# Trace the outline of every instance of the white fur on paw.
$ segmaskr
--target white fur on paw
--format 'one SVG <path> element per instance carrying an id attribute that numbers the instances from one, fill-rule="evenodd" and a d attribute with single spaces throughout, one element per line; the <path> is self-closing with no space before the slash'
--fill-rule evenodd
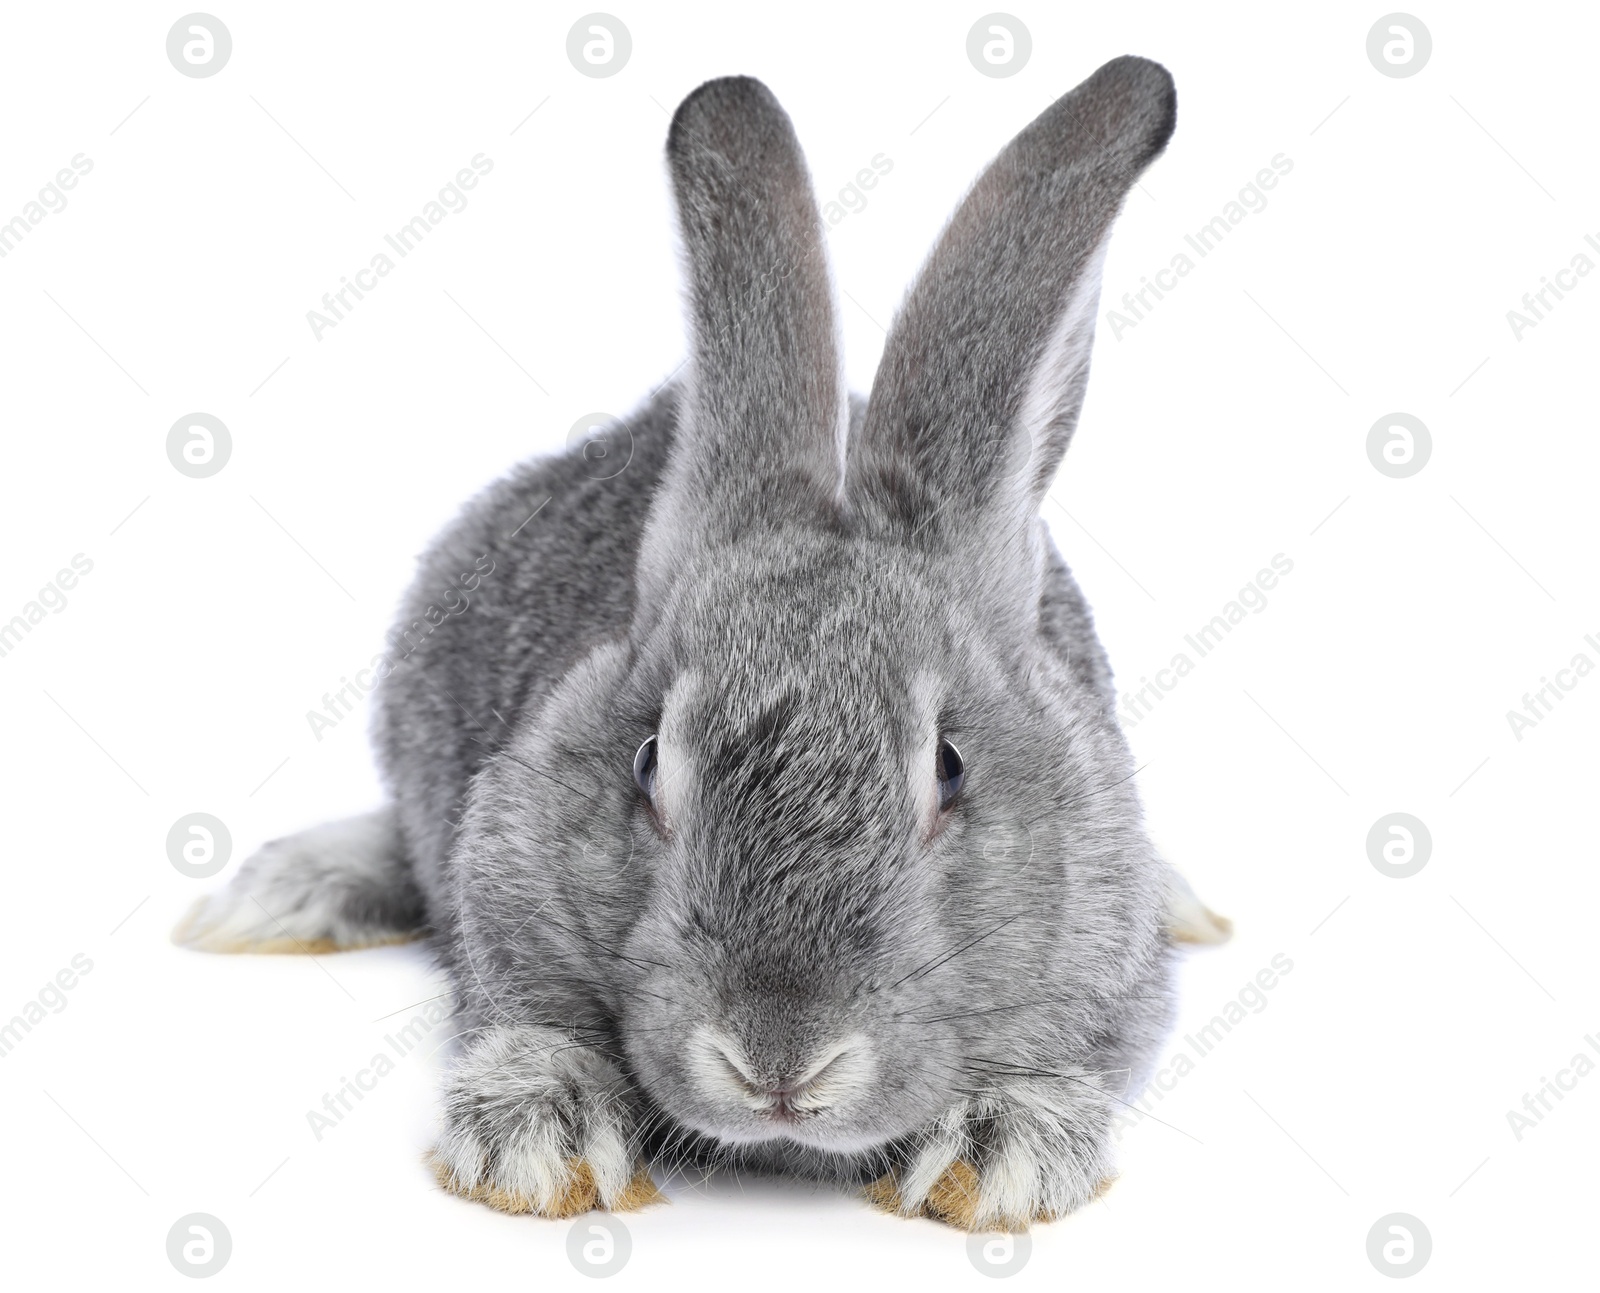
<path id="1" fill-rule="evenodd" d="M 625 1078 L 611 1062 L 558 1029 L 496 1026 L 484 1032 L 452 1069 L 445 1086 L 445 1130 L 432 1156 L 438 1179 L 447 1189 L 505 1211 L 567 1217 L 597 1207 L 615 1211 L 642 1207 L 659 1197 L 638 1159 L 635 1114 Z"/>
<path id="2" fill-rule="evenodd" d="M 881 1183 L 870 1192 L 880 1203 L 904 1215 L 926 1215 L 969 1230 L 1022 1230 L 1032 1222 L 1055 1219 L 1077 1210 L 1099 1193 L 1112 1173 L 1107 1112 L 1096 1080 L 1084 1074 L 1082 1089 L 1064 1094 L 1055 1080 L 1016 1080 L 970 1098 L 924 1128 L 912 1157 L 890 1184 Z"/>
<path id="3" fill-rule="evenodd" d="M 353 891 L 390 883 L 402 847 L 394 812 L 388 809 L 325 824 L 266 844 L 245 862 L 227 886 L 197 901 L 172 933 L 174 942 L 209 952 L 320 953 L 404 941 L 413 935 L 409 930 L 353 923 L 345 914 L 345 903 Z"/>
<path id="4" fill-rule="evenodd" d="M 1207 908 L 1198 898 L 1185 879 L 1175 871 L 1170 871 L 1166 909 L 1164 922 L 1170 939 L 1175 942 L 1208 945 L 1218 945 L 1228 942 L 1232 935 L 1232 922 Z"/>
<path id="5" fill-rule="evenodd" d="M 954 1162 L 962 1160 L 972 1153 L 967 1132 L 967 1106 L 960 1104 L 923 1129 L 917 1154 L 899 1179 L 898 1188 L 904 1211 L 913 1214 L 926 1206 L 929 1195 Z"/>

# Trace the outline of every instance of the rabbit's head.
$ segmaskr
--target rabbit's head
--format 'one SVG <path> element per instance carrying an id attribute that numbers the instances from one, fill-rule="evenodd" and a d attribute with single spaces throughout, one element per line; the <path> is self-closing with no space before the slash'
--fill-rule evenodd
<path id="1" fill-rule="evenodd" d="M 1126 1062 L 1129 1040 L 1153 1036 L 1166 1012 L 1161 866 L 1142 832 L 1129 755 L 1111 714 L 1040 624 L 1050 553 L 1038 510 L 1072 433 L 1084 393 L 1104 246 L 1123 197 L 1170 137 L 1176 108 L 1170 76 L 1153 62 L 1114 60 L 1032 122 L 993 162 L 955 213 L 895 321 L 866 408 L 852 416 L 841 371 L 820 217 L 789 120 L 760 82 L 732 78 L 703 85 L 676 112 L 667 149 L 684 242 L 693 348 L 671 454 L 642 537 L 631 639 L 599 648 L 568 675 L 474 809 L 480 834 L 537 833 L 543 875 L 508 921 L 537 992 L 581 995 L 653 1100 L 676 1125 L 730 1144 L 780 1140 L 839 1155 L 869 1151 L 927 1121 L 994 1067 L 1036 1064 L 1032 1040 L 1046 1027 L 1105 1069 Z M 499 875 L 485 892 L 501 899 L 521 882 Z"/>

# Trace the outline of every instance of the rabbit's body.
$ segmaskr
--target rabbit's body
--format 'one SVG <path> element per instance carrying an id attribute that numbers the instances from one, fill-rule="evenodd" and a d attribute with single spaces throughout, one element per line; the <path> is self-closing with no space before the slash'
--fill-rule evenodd
<path id="1" fill-rule="evenodd" d="M 845 397 L 819 218 L 789 122 L 759 82 L 711 81 L 679 107 L 667 149 L 685 240 L 693 355 L 685 377 L 603 438 L 604 456 L 578 450 L 525 465 L 475 499 L 426 555 L 390 641 L 375 736 L 395 807 L 268 845 L 183 930 L 185 941 L 223 951 L 293 942 L 361 946 L 426 926 L 453 985 L 464 1048 L 447 1083 L 438 1175 L 447 1188 L 505 1209 L 554 1215 L 650 1201 L 649 1160 L 703 1159 L 866 1179 L 883 1206 L 972 1226 L 1021 1226 L 1080 1207 L 1110 1176 L 1110 1126 L 1119 1101 L 1143 1082 L 1172 1017 L 1172 937 L 1223 934 L 1146 839 L 1107 664 L 1082 597 L 1037 512 L 1076 423 L 1088 367 L 1101 255 L 1121 197 L 1171 134 L 1172 82 L 1155 64 L 1121 58 L 1054 105 L 1005 149 L 963 202 L 898 317 L 868 401 Z"/>

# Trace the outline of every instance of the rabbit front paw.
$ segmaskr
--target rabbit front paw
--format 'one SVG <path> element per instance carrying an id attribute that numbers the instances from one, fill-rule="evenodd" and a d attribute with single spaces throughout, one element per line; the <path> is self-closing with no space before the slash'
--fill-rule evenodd
<path id="1" fill-rule="evenodd" d="M 630 1211 L 663 1200 L 639 1154 L 635 1104 L 627 1079 L 611 1061 L 563 1031 L 551 1028 L 495 1026 L 485 1031 L 462 1056 L 445 1082 L 445 1130 L 430 1159 L 438 1182 L 446 1190 L 505 1212 L 568 1218 L 591 1210 Z"/>
<path id="2" fill-rule="evenodd" d="M 1082 1092 L 1063 1096 L 1057 1080 L 1011 1082 L 976 1093 L 918 1132 L 909 1143 L 902 1166 L 867 1186 L 867 1198 L 880 1208 L 899 1215 L 928 1217 L 968 1231 L 1024 1231 L 1033 1221 L 1049 1221 L 1067 1215 L 1105 1192 L 1114 1181 L 1106 1098 L 1086 1075 Z"/>

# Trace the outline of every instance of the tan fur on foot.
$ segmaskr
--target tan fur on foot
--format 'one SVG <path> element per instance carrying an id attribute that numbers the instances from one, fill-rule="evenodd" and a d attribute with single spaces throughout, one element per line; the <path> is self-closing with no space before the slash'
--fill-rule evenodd
<path id="1" fill-rule="evenodd" d="M 547 1208 L 540 1208 L 527 1196 L 510 1193 L 498 1187 L 482 1185 L 464 1188 L 444 1162 L 430 1155 L 429 1160 L 438 1182 L 446 1191 L 510 1214 L 534 1214 L 552 1218 L 571 1218 L 590 1211 L 605 1210 L 589 1164 L 583 1159 L 568 1159 L 570 1178 L 567 1190 Z M 610 1210 L 614 1212 L 635 1211 L 666 1200 L 651 1178 L 647 1167 L 641 1164 L 634 1178 L 614 1202 Z"/>
<path id="2" fill-rule="evenodd" d="M 667 1202 L 666 1196 L 657 1188 L 647 1167 L 641 1164 L 633 1179 L 614 1203 L 611 1211 L 616 1212 L 627 1212 L 636 1211 L 655 1204 Z"/>
<path id="3" fill-rule="evenodd" d="M 922 1216 L 971 1232 L 1004 1230 L 1014 1233 L 1026 1232 L 1030 1221 L 1047 1222 L 1058 1219 L 1058 1214 L 1041 1209 L 1030 1218 L 1006 1218 L 979 1226 L 976 1217 L 979 1189 L 979 1181 L 977 1169 L 964 1160 L 956 1160 L 932 1186 L 922 1208 L 907 1212 L 894 1177 L 888 1175 L 878 1178 L 865 1187 L 864 1194 L 868 1201 L 884 1211 L 903 1216 Z M 1116 1181 L 1116 1176 L 1107 1176 L 1098 1185 L 1090 1200 L 1101 1199 Z"/>
<path id="4" fill-rule="evenodd" d="M 206 932 L 196 932 L 195 925 L 207 904 L 205 899 L 199 899 L 172 930 L 170 937 L 173 943 L 193 950 L 223 954 L 321 955 L 336 952 L 402 944 L 414 941 L 422 936 L 418 931 L 374 937 L 351 943 L 338 943 L 328 938 L 298 940 L 291 937 L 275 937 L 255 941 L 227 940 Z"/>
<path id="5" fill-rule="evenodd" d="M 1219 945 L 1230 940 L 1233 932 L 1233 923 L 1229 918 L 1223 917 L 1201 905 L 1198 919 L 1173 924 L 1169 928 L 1173 942 L 1198 945 Z"/>
<path id="6" fill-rule="evenodd" d="M 930 1189 L 921 1208 L 908 1210 L 893 1177 L 887 1175 L 869 1183 L 864 1192 L 867 1199 L 882 1210 L 904 1216 L 922 1216 L 968 1230 L 974 1229 L 978 1194 L 978 1174 L 976 1168 L 964 1160 L 957 1160 L 951 1164 Z"/>
<path id="7" fill-rule="evenodd" d="M 978 1201 L 979 1180 L 976 1168 L 964 1160 L 956 1160 L 930 1188 L 924 1208 L 927 1215 L 961 1229 L 974 1230 Z M 1024 1222 L 1020 1229 L 1027 1228 Z"/>
<path id="8" fill-rule="evenodd" d="M 883 1211 L 895 1214 L 902 1214 L 902 1203 L 895 1179 L 892 1175 L 885 1175 L 867 1184 L 863 1190 L 863 1195 L 869 1203 Z"/>
<path id="9" fill-rule="evenodd" d="M 328 939 L 298 940 L 284 938 L 272 939 L 253 943 L 245 942 L 196 941 L 185 945 L 195 950 L 221 954 L 318 955 L 402 944 L 414 941 L 419 935 L 405 934 L 367 940 L 355 943 L 341 944 Z"/>

